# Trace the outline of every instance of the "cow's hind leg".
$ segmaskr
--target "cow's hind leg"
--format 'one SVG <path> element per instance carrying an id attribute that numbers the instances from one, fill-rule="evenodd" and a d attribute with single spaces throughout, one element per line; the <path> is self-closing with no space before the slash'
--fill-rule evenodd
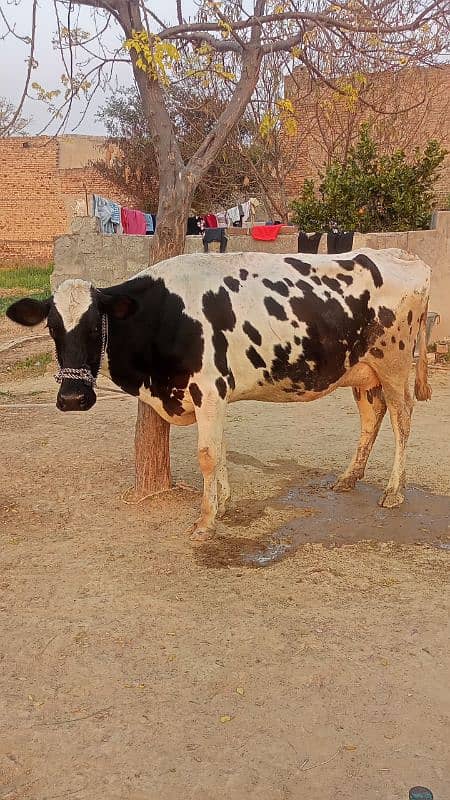
<path id="1" fill-rule="evenodd" d="M 366 465 L 386 411 L 386 404 L 381 386 L 376 386 L 367 390 L 353 387 L 353 393 L 359 410 L 361 425 L 360 439 L 354 456 L 348 468 L 338 479 L 332 488 L 336 491 L 347 491 L 353 489 L 357 481 L 363 478 Z"/>
<path id="2" fill-rule="evenodd" d="M 191 530 L 191 538 L 195 541 L 203 541 L 212 535 L 218 510 L 224 510 L 224 496 L 227 492 L 225 453 L 222 458 L 222 446 L 224 425 L 226 410 L 226 402 L 218 396 L 217 392 L 212 392 L 208 395 L 204 395 L 200 408 L 195 410 L 198 428 L 198 456 L 200 468 L 203 476 L 204 488 L 200 516 Z"/>
<path id="3" fill-rule="evenodd" d="M 222 439 L 220 459 L 217 475 L 218 510 L 217 515 L 219 518 L 225 514 L 227 503 L 230 497 L 230 490 L 226 457 L 226 444 L 224 436 Z"/>
<path id="4" fill-rule="evenodd" d="M 413 403 L 406 380 L 403 391 L 385 387 L 385 394 L 395 439 L 395 451 L 393 469 L 386 489 L 379 500 L 379 505 L 388 508 L 399 506 L 404 500 L 403 491 L 405 480 L 405 462 L 406 448 L 409 436 Z"/>

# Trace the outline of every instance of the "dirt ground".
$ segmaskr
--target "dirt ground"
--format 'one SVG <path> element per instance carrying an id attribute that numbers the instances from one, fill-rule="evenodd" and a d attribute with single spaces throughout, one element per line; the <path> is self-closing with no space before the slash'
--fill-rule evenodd
<path id="1" fill-rule="evenodd" d="M 402 509 L 389 512 L 375 506 L 377 494 L 388 477 L 392 461 L 392 433 L 385 420 L 363 484 L 354 493 L 337 497 L 328 488 L 332 476 L 346 465 L 357 439 L 358 418 L 349 389 L 309 405 L 236 404 L 229 409 L 228 436 L 232 504 L 213 541 L 194 548 L 184 533 L 197 516 L 200 495 L 184 488 L 137 505 L 126 504 L 124 493 L 133 481 L 133 431 L 137 401 L 105 391 L 91 413 L 63 415 L 54 408 L 56 388 L 49 369 L 26 376 L 0 351 L 1 404 L 0 525 L 2 548 L 0 583 L 0 800 L 243 800 L 377 800 L 407 800 L 410 786 L 429 786 L 436 800 L 450 799 L 449 722 L 450 718 L 449 577 L 450 551 L 450 372 L 432 371 L 433 402 L 416 404 L 409 450 L 408 498 Z M 173 479 L 201 488 L 195 455 L 195 428 L 172 431 Z M 45 341 L 17 349 L 17 359 L 47 351 Z M 2 325 L 0 345 L 18 332 Z"/>

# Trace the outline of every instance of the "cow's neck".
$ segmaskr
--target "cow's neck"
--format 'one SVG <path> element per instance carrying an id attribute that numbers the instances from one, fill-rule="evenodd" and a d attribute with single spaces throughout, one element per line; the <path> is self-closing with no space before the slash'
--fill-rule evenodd
<path id="1" fill-rule="evenodd" d="M 154 379 L 154 374 L 159 360 L 158 343 L 160 330 L 164 288 L 162 282 L 146 276 L 145 278 L 134 279 L 118 286 L 103 290 L 108 294 L 126 294 L 137 300 L 138 310 L 129 319 L 119 320 L 109 317 L 109 331 L 107 352 L 109 373 L 113 382 L 129 394 L 138 395 L 141 386 L 149 386 Z"/>

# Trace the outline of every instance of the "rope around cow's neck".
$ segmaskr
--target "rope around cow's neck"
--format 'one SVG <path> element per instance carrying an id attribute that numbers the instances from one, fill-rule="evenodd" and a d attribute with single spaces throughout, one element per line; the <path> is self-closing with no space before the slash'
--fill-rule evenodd
<path id="1" fill-rule="evenodd" d="M 66 368 L 62 367 L 58 359 L 59 369 L 55 376 L 55 380 L 60 384 L 64 379 L 79 380 L 92 387 L 95 387 L 97 378 L 105 354 L 108 342 L 108 319 L 106 314 L 102 314 L 102 339 L 99 366 L 95 376 L 89 368 Z"/>

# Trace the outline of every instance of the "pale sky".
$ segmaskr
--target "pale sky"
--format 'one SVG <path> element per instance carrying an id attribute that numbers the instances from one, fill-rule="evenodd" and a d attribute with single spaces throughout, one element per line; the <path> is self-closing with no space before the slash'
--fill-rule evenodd
<path id="1" fill-rule="evenodd" d="M 56 31 L 56 19 L 52 0 L 40 0 L 37 21 L 37 47 L 35 56 L 40 66 L 32 72 L 32 81 L 36 81 L 47 90 L 61 88 L 60 77 L 63 71 L 60 55 L 53 47 L 52 39 Z M 5 40 L 0 40 L 0 95 L 13 103 L 17 102 L 23 89 L 29 47 L 10 36 Z M 10 22 L 16 22 L 17 32 L 22 35 L 29 35 L 31 27 L 31 0 L 20 0 L 17 8 L 7 0 L 0 0 L 0 6 Z M 27 100 L 24 110 L 24 116 L 33 118 L 28 131 L 35 134 L 49 121 L 50 115 L 45 104 L 37 100 Z M 103 133 L 102 124 L 95 119 L 96 112 L 103 103 L 106 95 L 100 88 L 85 118 L 75 133 Z M 175 0 L 151 0 L 151 7 L 157 15 L 167 21 L 175 22 Z M 70 119 L 64 130 L 69 134 L 79 122 L 85 103 L 81 100 L 76 100 Z M 116 79 L 119 85 L 132 83 L 131 69 L 124 63 L 116 67 Z M 90 8 L 81 8 L 79 25 L 85 30 L 94 31 Z M 106 42 L 112 46 L 118 41 L 119 29 L 115 27 L 108 31 Z M 195 11 L 195 0 L 184 0 L 183 9 L 186 17 Z M 0 18 L 0 37 L 4 32 L 4 23 Z M 57 127 L 54 123 L 48 132 L 53 133 Z"/>

